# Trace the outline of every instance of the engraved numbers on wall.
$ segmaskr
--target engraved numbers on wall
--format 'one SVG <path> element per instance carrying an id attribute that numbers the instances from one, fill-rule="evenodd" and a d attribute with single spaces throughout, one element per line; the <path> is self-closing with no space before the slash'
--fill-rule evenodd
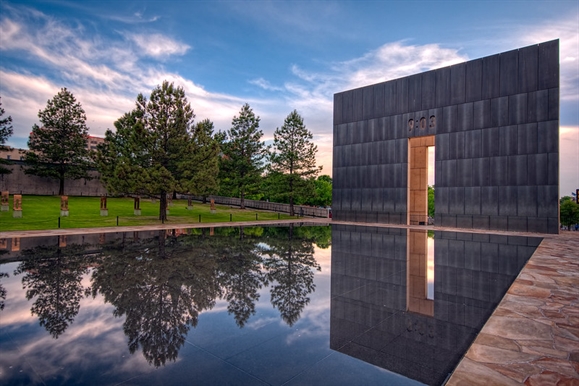
<path id="1" fill-rule="evenodd" d="M 419 119 L 411 119 L 408 121 L 408 125 L 409 131 L 413 131 L 411 130 L 416 129 L 425 130 L 427 127 L 427 120 L 424 116 Z M 431 128 L 435 128 L 436 126 L 436 117 L 433 115 L 429 117 L 428 123 L 428 127 Z"/>

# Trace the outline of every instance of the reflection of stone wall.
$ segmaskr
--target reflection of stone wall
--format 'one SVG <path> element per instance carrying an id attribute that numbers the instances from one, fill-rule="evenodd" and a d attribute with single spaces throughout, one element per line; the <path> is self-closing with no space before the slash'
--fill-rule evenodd
<path id="1" fill-rule="evenodd" d="M 435 232 L 434 317 L 407 311 L 407 230 L 332 225 L 331 313 L 330 318 L 330 348 L 427 384 L 441 384 L 467 349 L 522 267 L 540 242 L 540 238 L 515 237 L 441 232 Z"/>
<path id="2" fill-rule="evenodd" d="M 97 251 L 99 245 L 121 239 L 125 237 L 129 240 L 135 240 L 136 237 L 143 239 L 156 237 L 159 231 L 143 231 L 141 232 L 120 232 L 98 233 L 79 235 L 32 237 L 8 238 L 0 239 L 0 261 L 3 262 L 13 261 L 21 258 L 22 251 L 35 248 L 42 247 L 60 246 L 62 247 L 74 245 L 84 245 L 88 248 L 87 253 Z"/>
<path id="3" fill-rule="evenodd" d="M 436 219 L 437 226 L 558 233 L 559 137 L 559 41 L 555 40 L 395 80 L 335 94 L 334 99 L 333 207 L 335 220 L 406 224 L 408 213 L 408 138 L 434 135 L 436 150 Z"/>
<path id="4" fill-rule="evenodd" d="M 437 232 L 435 242 L 435 285 L 434 289 L 435 305 L 435 318 L 451 322 L 457 322 L 466 326 L 480 328 L 480 317 L 486 318 L 503 297 L 506 290 L 534 252 L 542 239 L 538 238 L 482 234 L 468 234 L 448 232 Z"/>
<path id="5" fill-rule="evenodd" d="M 14 164 L 7 166 L 12 170 L 11 174 L 0 175 L 0 190 L 7 190 L 12 194 L 49 195 L 57 195 L 59 191 L 59 181 L 54 179 L 44 178 L 32 175 L 27 175 L 21 167 L 23 163 L 15 160 Z M 98 178 L 90 180 L 81 179 L 77 180 L 65 180 L 65 194 L 72 196 L 98 196 L 106 194 L 106 190 Z M 98 173 L 93 171 L 91 175 L 98 177 Z"/>

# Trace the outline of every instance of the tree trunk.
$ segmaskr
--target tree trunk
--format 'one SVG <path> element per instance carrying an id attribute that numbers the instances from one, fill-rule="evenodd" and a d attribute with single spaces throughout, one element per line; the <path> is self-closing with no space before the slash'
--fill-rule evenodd
<path id="1" fill-rule="evenodd" d="M 294 175 L 290 174 L 289 179 L 290 177 L 289 184 L 289 191 L 290 195 L 289 199 L 290 209 L 289 207 L 290 212 L 290 216 L 294 216 L 295 215 L 294 208 L 294 204 L 293 185 L 293 176 Z M 290 168 L 290 173 L 291 173 L 291 169 Z"/>
<path id="2" fill-rule="evenodd" d="M 244 201 L 245 195 L 244 189 L 241 190 L 240 199 L 240 209 L 245 209 L 245 205 Z"/>
<path id="3" fill-rule="evenodd" d="M 164 259 L 166 258 L 165 246 L 165 242 L 166 234 L 164 230 L 159 230 L 158 233 L 158 246 L 159 250 L 158 257 Z"/>
<path id="4" fill-rule="evenodd" d="M 59 195 L 62 196 L 64 195 L 64 187 L 65 173 L 62 167 L 61 167 L 59 171 Z"/>
<path id="5" fill-rule="evenodd" d="M 167 192 L 165 191 L 161 191 L 160 196 L 160 208 L 159 219 L 164 225 L 164 223 L 166 219 L 167 197 Z"/>

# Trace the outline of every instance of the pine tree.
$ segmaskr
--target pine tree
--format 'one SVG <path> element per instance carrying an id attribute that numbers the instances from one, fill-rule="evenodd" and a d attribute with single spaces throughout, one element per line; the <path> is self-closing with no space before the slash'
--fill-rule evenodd
<path id="1" fill-rule="evenodd" d="M 215 193 L 218 188 L 217 178 L 218 172 L 218 157 L 220 149 L 218 140 L 215 139 L 213 131 L 215 126 L 208 118 L 195 125 L 191 134 L 191 139 L 188 144 L 187 154 L 191 156 L 184 159 L 181 168 L 183 172 L 180 177 L 180 181 L 183 192 L 197 195 L 206 196 Z"/>
<path id="2" fill-rule="evenodd" d="M 2 119 L 0 118 L 0 150 L 9 150 L 9 146 L 4 146 L 7 140 L 13 133 L 12 124 L 11 126 L 12 120 L 11 116 Z M 10 174 L 11 170 L 2 166 L 10 163 L 0 157 L 0 174 Z M 4 115 L 5 110 L 1 107 L 2 105 L 0 101 L 0 117 Z"/>
<path id="3" fill-rule="evenodd" d="M 228 189 L 240 197 L 240 205 L 241 209 L 245 209 L 245 204 L 244 200 L 247 194 L 255 192 L 258 188 L 262 173 L 264 169 L 264 161 L 268 154 L 268 148 L 261 140 L 263 133 L 259 128 L 260 118 L 255 116 L 253 111 L 247 103 L 241 109 L 238 117 L 234 117 L 232 121 L 232 127 L 227 133 L 227 139 L 223 144 L 223 157 L 221 165 L 221 182 L 225 185 L 225 189 Z"/>
<path id="4" fill-rule="evenodd" d="M 272 172 L 280 175 L 283 184 L 280 188 L 281 192 L 279 196 L 287 197 L 290 205 L 290 215 L 294 216 L 294 205 L 296 197 L 301 196 L 305 197 L 314 195 L 315 193 L 313 182 L 315 178 L 320 171 L 322 167 L 316 167 L 316 160 L 317 146 L 312 142 L 313 136 L 307 129 L 303 122 L 303 118 L 294 109 L 286 118 L 282 127 L 275 130 L 274 135 L 274 151 L 271 155 L 270 160 L 270 168 Z"/>
<path id="5" fill-rule="evenodd" d="M 138 95 L 135 109 L 125 115 L 115 122 L 116 132 L 107 129 L 104 143 L 100 145 L 97 154 L 97 161 L 101 177 L 109 192 L 142 195 L 159 198 L 160 206 L 159 220 L 166 221 L 167 195 L 175 192 L 201 194 L 216 187 L 218 144 L 211 136 L 212 122 L 204 121 L 195 126 L 193 122 L 195 115 L 186 97 L 183 89 L 165 81 L 162 85 L 154 89 L 148 101 L 142 94 Z"/>
<path id="6" fill-rule="evenodd" d="M 86 115 L 80 103 L 76 101 L 75 96 L 64 87 L 53 99 L 48 100 L 46 108 L 37 114 L 43 126 L 34 125 L 28 143 L 29 150 L 25 155 L 25 162 L 26 166 L 25 173 L 59 180 L 59 195 L 64 195 L 64 183 L 66 179 L 91 179 L 88 170 L 92 164 L 89 151 L 86 147 L 86 141 L 88 137 L 88 130 L 86 124 Z"/>

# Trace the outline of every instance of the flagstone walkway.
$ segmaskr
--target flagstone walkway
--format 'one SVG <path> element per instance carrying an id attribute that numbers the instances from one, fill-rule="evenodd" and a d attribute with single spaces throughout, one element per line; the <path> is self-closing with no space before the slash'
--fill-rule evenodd
<path id="1" fill-rule="evenodd" d="M 448 386 L 469 385 L 556 385 L 564 386 L 579 385 L 579 232 L 564 231 L 559 235 L 544 235 L 544 239 L 508 291 L 471 346 L 447 383 Z"/>

